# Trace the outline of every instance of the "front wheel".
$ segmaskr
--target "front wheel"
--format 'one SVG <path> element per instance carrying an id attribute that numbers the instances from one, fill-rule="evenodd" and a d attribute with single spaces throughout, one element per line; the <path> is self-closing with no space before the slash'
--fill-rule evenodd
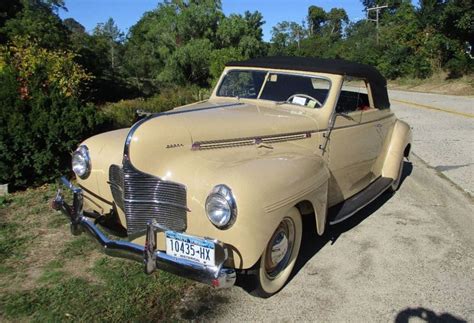
<path id="1" fill-rule="evenodd" d="M 270 239 L 257 265 L 257 269 L 254 275 L 254 290 L 251 292 L 256 296 L 267 298 L 279 291 L 286 283 L 295 265 L 301 244 L 302 236 L 302 220 L 299 212 L 296 208 L 292 208 L 288 214 L 280 223 Z"/>

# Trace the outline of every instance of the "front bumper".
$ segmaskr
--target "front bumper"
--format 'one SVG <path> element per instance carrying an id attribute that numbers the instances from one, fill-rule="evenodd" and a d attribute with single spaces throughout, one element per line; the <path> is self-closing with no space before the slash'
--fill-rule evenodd
<path id="1" fill-rule="evenodd" d="M 166 231 L 166 228 L 161 227 L 155 222 L 148 223 L 146 234 L 146 241 L 144 246 L 125 241 L 108 239 L 104 234 L 91 220 L 84 215 L 83 208 L 83 191 L 75 186 L 62 176 L 61 183 L 73 192 L 73 201 L 72 206 L 66 203 L 60 189 L 51 204 L 53 209 L 61 211 L 71 220 L 70 224 L 72 235 L 78 235 L 85 232 L 92 236 L 103 248 L 104 252 L 108 255 L 143 262 L 146 274 L 150 274 L 159 269 L 187 278 L 219 288 L 227 288 L 234 285 L 236 278 L 236 273 L 234 269 L 222 267 L 227 257 L 227 252 L 223 244 L 214 240 L 217 254 L 221 255 L 218 260 L 216 256 L 216 266 L 207 266 L 194 262 L 174 257 L 166 254 L 166 252 L 156 250 L 157 233 Z"/>

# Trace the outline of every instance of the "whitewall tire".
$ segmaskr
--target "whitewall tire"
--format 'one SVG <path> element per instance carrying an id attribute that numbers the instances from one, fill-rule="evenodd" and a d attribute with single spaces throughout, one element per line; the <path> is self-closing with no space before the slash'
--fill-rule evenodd
<path id="1" fill-rule="evenodd" d="M 268 297 L 274 294 L 283 288 L 291 274 L 297 259 L 301 244 L 303 227 L 300 213 L 296 208 L 292 208 L 282 220 L 270 239 L 257 265 L 257 271 L 255 274 L 255 288 L 251 293 L 260 297 Z"/>

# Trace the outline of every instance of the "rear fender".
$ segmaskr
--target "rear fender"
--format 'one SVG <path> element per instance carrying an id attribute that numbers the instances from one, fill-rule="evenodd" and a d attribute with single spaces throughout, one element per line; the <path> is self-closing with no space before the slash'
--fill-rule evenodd
<path id="1" fill-rule="evenodd" d="M 395 179 L 397 178 L 400 168 L 400 161 L 409 154 L 411 146 L 412 138 L 412 134 L 411 130 L 409 126 L 405 121 L 397 120 L 394 126 L 390 139 L 390 141 L 385 158 L 381 175 L 384 177 Z"/>

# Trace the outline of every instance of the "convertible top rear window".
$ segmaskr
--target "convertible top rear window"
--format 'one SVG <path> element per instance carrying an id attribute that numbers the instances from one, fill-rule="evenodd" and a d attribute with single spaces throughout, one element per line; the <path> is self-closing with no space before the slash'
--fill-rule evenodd
<path id="1" fill-rule="evenodd" d="M 324 78 L 300 74 L 245 70 L 231 70 L 225 76 L 217 92 L 217 96 L 226 97 L 234 97 L 269 100 L 279 102 L 285 102 L 307 106 L 312 108 L 322 106 L 326 100 L 331 86 L 331 82 Z"/>

